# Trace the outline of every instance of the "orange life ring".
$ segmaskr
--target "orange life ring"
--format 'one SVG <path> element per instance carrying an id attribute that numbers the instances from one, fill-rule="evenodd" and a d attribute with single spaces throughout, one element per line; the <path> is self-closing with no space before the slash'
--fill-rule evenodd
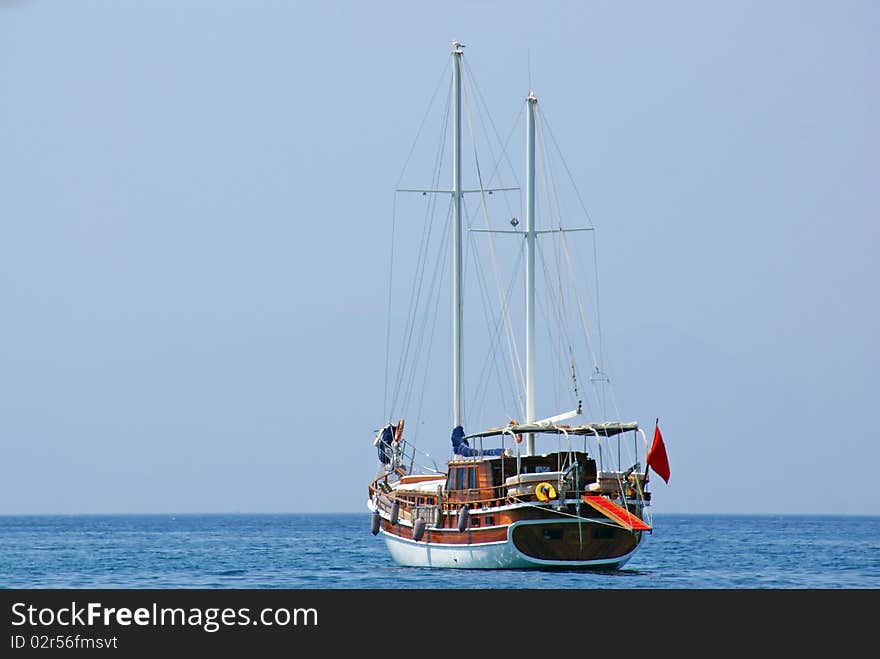
<path id="1" fill-rule="evenodd" d="M 535 488 L 535 493 L 539 501 L 546 502 L 552 499 L 556 499 L 557 495 L 556 491 L 552 484 L 545 482 L 540 482 Z"/>

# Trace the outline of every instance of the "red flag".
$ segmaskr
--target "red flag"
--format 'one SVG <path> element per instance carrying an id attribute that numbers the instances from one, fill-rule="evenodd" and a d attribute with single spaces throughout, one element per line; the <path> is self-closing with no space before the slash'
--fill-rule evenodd
<path id="1" fill-rule="evenodd" d="M 652 445 L 647 455 L 646 462 L 667 484 L 670 476 L 670 470 L 665 447 L 659 427 L 659 421 L 655 425 L 655 431 Z"/>

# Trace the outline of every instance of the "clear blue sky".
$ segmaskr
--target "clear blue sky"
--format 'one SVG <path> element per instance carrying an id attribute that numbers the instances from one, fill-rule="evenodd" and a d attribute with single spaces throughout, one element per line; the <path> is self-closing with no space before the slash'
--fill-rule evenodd
<path id="1" fill-rule="evenodd" d="M 364 511 L 367 482 L 375 473 L 374 429 L 382 423 L 387 249 L 392 191 L 454 38 L 461 40 L 501 125 L 515 116 L 529 76 L 561 136 L 608 258 L 600 259 L 605 331 L 619 400 L 629 416 L 649 428 L 660 417 L 673 474 L 668 485 L 654 478 L 654 513 L 880 513 L 872 476 L 880 458 L 878 425 L 880 188 L 879 4 L 867 1 L 681 2 L 327 2 L 0 0 L 0 513 Z M 426 448 L 441 453 L 449 447 L 446 430 Z"/>

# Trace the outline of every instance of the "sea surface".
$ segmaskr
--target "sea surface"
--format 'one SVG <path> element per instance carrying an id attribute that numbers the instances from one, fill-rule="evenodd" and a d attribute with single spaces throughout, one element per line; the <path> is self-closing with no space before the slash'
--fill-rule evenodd
<path id="1" fill-rule="evenodd" d="M 880 588 L 880 517 L 689 515 L 654 515 L 654 531 L 624 569 L 599 572 L 550 572 L 403 568 L 393 564 L 380 536 L 371 536 L 369 513 L 350 514 L 124 515 L 80 516 L 0 516 L 0 587 L 25 589 L 74 588 L 164 589 L 169 588 L 327 589 L 446 588 L 501 589 L 873 589 Z"/>

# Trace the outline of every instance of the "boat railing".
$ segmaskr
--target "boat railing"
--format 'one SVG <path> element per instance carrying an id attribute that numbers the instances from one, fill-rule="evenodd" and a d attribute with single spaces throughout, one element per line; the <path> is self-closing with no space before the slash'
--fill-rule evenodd
<path id="1" fill-rule="evenodd" d="M 420 518 L 424 519 L 428 524 L 439 525 L 441 522 L 442 505 L 418 505 L 413 507 L 410 514 L 413 521 Z"/>
<path id="2" fill-rule="evenodd" d="M 383 486 L 384 480 L 378 477 L 369 487 L 371 497 L 385 497 L 387 507 L 394 500 L 399 501 L 401 518 L 411 522 L 421 517 L 430 524 L 442 524 L 440 515 L 455 513 L 463 506 L 473 511 L 523 503 L 553 505 L 565 500 L 579 499 L 586 494 L 598 494 L 622 499 L 627 507 L 635 505 L 640 508 L 646 506 L 650 499 L 648 494 L 643 490 L 642 475 L 634 471 L 621 479 L 622 473 L 615 472 L 615 477 L 597 479 L 591 484 L 574 487 L 572 481 L 558 478 L 558 473 L 549 473 L 547 482 L 559 488 L 554 499 L 543 501 L 539 499 L 536 489 L 544 481 L 536 480 L 527 484 L 532 486 L 521 492 L 515 490 L 516 485 L 503 484 L 487 488 L 458 489 L 435 494 L 424 492 L 401 490 L 392 490 Z"/>
<path id="3" fill-rule="evenodd" d="M 401 437 L 399 441 L 392 442 L 390 446 L 382 443 L 378 444 L 387 458 L 384 462 L 388 471 L 397 471 L 398 473 L 411 474 L 416 467 L 438 473 L 442 473 L 433 457 L 429 454 L 419 449 L 413 444 Z M 416 459 L 420 456 L 420 463 L 416 465 Z M 424 461 L 428 461 L 432 464 L 427 465 Z"/>

